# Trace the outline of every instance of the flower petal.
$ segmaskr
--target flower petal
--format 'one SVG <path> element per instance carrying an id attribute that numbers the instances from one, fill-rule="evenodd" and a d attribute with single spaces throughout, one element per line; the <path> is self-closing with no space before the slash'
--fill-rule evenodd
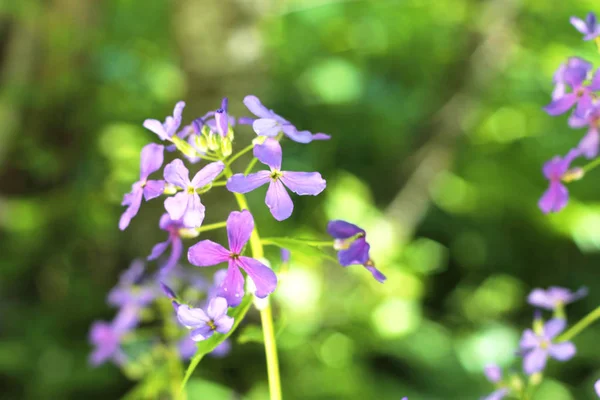
<path id="1" fill-rule="evenodd" d="M 169 272 L 176 266 L 180 259 L 183 251 L 183 244 L 181 239 L 178 235 L 172 238 L 171 247 L 171 253 L 169 257 L 165 263 L 160 267 L 160 274 L 163 274 L 163 276 Z"/>
<path id="2" fill-rule="evenodd" d="M 566 326 L 566 321 L 561 318 L 555 318 L 545 323 L 544 328 L 544 336 L 548 339 L 552 339 L 562 332 Z"/>
<path id="3" fill-rule="evenodd" d="M 163 194 L 164 190 L 165 182 L 162 180 L 150 180 L 146 182 L 143 188 L 143 192 L 145 200 L 147 201 L 152 199 L 158 197 Z"/>
<path id="4" fill-rule="evenodd" d="M 372 274 L 372 275 L 374 279 L 381 283 L 385 282 L 387 278 L 384 274 L 373 265 L 369 265 L 367 264 L 363 266 Z"/>
<path id="5" fill-rule="evenodd" d="M 540 341 L 540 338 L 530 329 L 526 329 L 523 333 L 521 338 L 520 340 L 519 347 L 523 350 L 531 349 L 532 348 L 537 347 Z"/>
<path id="6" fill-rule="evenodd" d="M 567 188 L 563 184 L 559 182 L 551 182 L 549 187 L 545 193 L 543 194 L 538 203 L 539 208 L 545 213 L 553 212 L 557 212 L 563 209 L 566 205 L 568 203 L 569 195 Z"/>
<path id="7" fill-rule="evenodd" d="M 483 400 L 501 400 L 505 398 L 510 392 L 509 389 L 505 388 L 501 388 L 493 392 L 487 396 L 482 399 Z"/>
<path id="8" fill-rule="evenodd" d="M 559 343 L 553 344 L 548 349 L 550 356 L 557 360 L 562 361 L 566 361 L 572 358 L 576 353 L 576 349 L 573 343 L 569 342 L 563 342 Z"/>
<path id="9" fill-rule="evenodd" d="M 247 193 L 269 182 L 270 176 L 270 171 L 259 171 L 259 172 L 250 174 L 246 176 L 242 174 L 236 174 L 231 177 L 227 182 L 226 186 L 229 191 L 236 193 Z"/>
<path id="10" fill-rule="evenodd" d="M 191 185 L 196 188 L 200 188 L 205 186 L 212 182 L 223 170 L 225 167 L 224 162 L 218 161 L 209 164 L 196 173 L 194 177 L 191 182 Z"/>
<path id="11" fill-rule="evenodd" d="M 214 320 L 216 331 L 222 334 L 226 334 L 227 333 L 232 329 L 234 322 L 234 318 L 233 318 L 229 316 L 225 315 L 223 316 L 222 316 L 218 319 Z"/>
<path id="12" fill-rule="evenodd" d="M 272 181 L 271 182 L 268 188 L 265 201 L 275 219 L 281 221 L 290 217 L 293 211 L 293 203 L 289 195 L 280 180 Z"/>
<path id="13" fill-rule="evenodd" d="M 531 375 L 537 372 L 543 371 L 546 365 L 547 358 L 548 354 L 547 351 L 540 348 L 535 348 L 524 356 L 523 369 L 526 374 Z"/>
<path id="14" fill-rule="evenodd" d="M 214 332 L 209 326 L 203 326 L 198 328 L 194 329 L 190 332 L 190 337 L 193 341 L 197 341 L 196 342 L 205 340 L 212 336 Z"/>
<path id="15" fill-rule="evenodd" d="M 323 191 L 326 186 L 326 182 L 318 172 L 295 172 L 285 171 L 281 177 L 281 180 L 285 186 L 294 192 L 299 195 L 317 195 Z"/>
<path id="16" fill-rule="evenodd" d="M 583 34 L 587 34 L 588 32 L 587 24 L 582 20 L 579 18 L 573 16 L 573 17 L 570 18 L 570 22 L 579 32 Z"/>
<path id="17" fill-rule="evenodd" d="M 212 266 L 226 261 L 230 258 L 229 251 L 219 244 L 209 240 L 203 240 L 190 247 L 188 251 L 188 261 L 193 265 L 201 267 Z"/>
<path id="18" fill-rule="evenodd" d="M 211 299 L 207 308 L 207 315 L 211 320 L 215 321 L 227 314 L 228 307 L 227 300 L 222 297 L 216 297 Z"/>
<path id="19" fill-rule="evenodd" d="M 255 115 L 260 118 L 268 118 L 272 117 L 272 111 L 265 107 L 255 95 L 249 95 L 244 98 L 243 102 L 250 112 L 251 112 Z"/>
<path id="20" fill-rule="evenodd" d="M 151 254 L 146 258 L 149 260 L 155 260 L 165 252 L 172 240 L 168 239 L 167 241 L 156 244 L 152 249 Z"/>
<path id="21" fill-rule="evenodd" d="M 282 157 L 282 151 L 280 143 L 276 139 L 268 138 L 263 144 L 255 145 L 253 151 L 254 156 L 262 163 L 270 167 L 270 168 L 278 170 L 281 169 Z"/>
<path id="22" fill-rule="evenodd" d="M 282 130 L 280 123 L 276 120 L 271 118 L 260 118 L 253 121 L 252 125 L 253 129 L 257 135 L 269 137 L 273 137 L 278 135 Z"/>
<path id="23" fill-rule="evenodd" d="M 165 199 L 164 204 L 165 208 L 169 215 L 172 220 L 178 220 L 182 218 L 186 213 L 190 199 L 189 198 L 193 196 L 185 192 L 180 192 L 172 196 Z"/>
<path id="24" fill-rule="evenodd" d="M 201 226 L 205 216 L 205 206 L 201 203 L 199 195 L 196 193 L 192 193 L 194 194 L 188 195 L 188 202 L 187 207 L 185 213 L 183 217 L 183 223 L 186 227 L 191 228 L 196 228 Z"/>
<path id="25" fill-rule="evenodd" d="M 553 310 L 556 305 L 554 299 L 550 298 L 545 290 L 537 288 L 530 293 L 527 300 L 530 305 L 541 308 L 549 310 Z"/>
<path id="26" fill-rule="evenodd" d="M 554 100 L 548 105 L 543 108 L 549 115 L 554 116 L 562 114 L 569 110 L 577 101 L 577 97 L 574 93 L 569 93 L 560 98 Z"/>
<path id="27" fill-rule="evenodd" d="M 176 159 L 170 163 L 165 166 L 164 171 L 164 179 L 169 183 L 184 189 L 191 185 L 189 178 L 189 171 L 185 166 L 182 160 Z"/>
<path id="28" fill-rule="evenodd" d="M 318 140 L 320 141 L 325 140 L 329 140 L 331 139 L 331 135 L 323 133 L 316 133 L 312 135 L 312 140 Z"/>
<path id="29" fill-rule="evenodd" d="M 243 210 L 240 212 L 231 212 L 226 222 L 230 251 L 236 254 L 240 254 L 243 248 L 248 241 L 254 228 L 254 222 L 252 214 L 247 210 Z"/>
<path id="30" fill-rule="evenodd" d="M 494 364 L 485 365 L 484 372 L 487 378 L 491 383 L 495 383 L 499 382 L 502 378 L 502 371 L 500 367 L 498 365 Z"/>
<path id="31" fill-rule="evenodd" d="M 302 131 L 298 131 L 296 127 L 290 124 L 282 125 L 282 129 L 285 135 L 292 140 L 299 143 L 305 143 L 303 144 L 309 143 L 313 140 L 313 136 L 311 132 L 306 130 Z"/>
<path id="32" fill-rule="evenodd" d="M 152 173 L 160 169 L 163 163 L 164 157 L 164 146 L 152 143 L 144 146 L 141 152 L 140 171 L 140 180 L 144 180 Z"/>
<path id="33" fill-rule="evenodd" d="M 127 201 L 128 207 L 125 211 L 120 217 L 119 226 L 120 230 L 125 230 L 128 226 L 132 218 L 138 213 L 142 201 L 143 189 L 138 189 L 126 195 L 125 196 L 124 201 Z"/>
<path id="34" fill-rule="evenodd" d="M 356 235 L 360 233 L 365 234 L 364 230 L 356 225 L 342 220 L 333 220 L 328 223 L 327 230 L 328 234 L 337 239 L 344 239 L 349 238 Z"/>
<path id="35" fill-rule="evenodd" d="M 600 68 L 598 68 L 595 72 L 589 85 L 588 86 L 591 90 L 595 91 L 600 90 Z"/>
<path id="36" fill-rule="evenodd" d="M 169 140 L 169 138 L 165 129 L 160 121 L 153 119 L 146 119 L 143 124 L 144 127 L 158 135 L 160 139 L 165 140 Z"/>
<path id="37" fill-rule="evenodd" d="M 187 305 L 181 305 L 177 308 L 177 317 L 180 323 L 188 328 L 197 328 L 207 326 L 210 319 L 206 314 L 201 308 L 192 308 Z"/>
<path id="38" fill-rule="evenodd" d="M 225 278 L 219 288 L 217 295 L 226 299 L 229 306 L 234 307 L 240 304 L 244 295 L 244 279 L 237 265 L 230 261 Z"/>
<path id="39" fill-rule="evenodd" d="M 597 128 L 591 128 L 585 136 L 581 140 L 578 145 L 578 148 L 586 158 L 591 159 L 595 158 L 598 154 L 600 142 L 599 132 L 598 132 Z"/>
<path id="40" fill-rule="evenodd" d="M 239 265 L 248 275 L 253 281 L 256 288 L 255 295 L 260 298 L 263 298 L 267 296 L 275 290 L 277 286 L 277 276 L 272 270 L 257 260 L 249 257 L 242 257 L 244 256 L 238 258 Z"/>
<path id="41" fill-rule="evenodd" d="M 349 248 L 338 252 L 338 260 L 342 266 L 346 266 L 359 264 L 361 265 L 367 263 L 370 257 L 369 258 L 370 245 L 366 241 L 365 237 L 360 237 L 353 241 Z"/>

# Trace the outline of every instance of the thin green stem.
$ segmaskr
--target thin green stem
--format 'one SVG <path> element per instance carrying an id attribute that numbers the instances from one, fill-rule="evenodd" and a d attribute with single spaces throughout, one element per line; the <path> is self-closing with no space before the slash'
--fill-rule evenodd
<path id="1" fill-rule="evenodd" d="M 198 228 L 196 228 L 196 230 L 198 233 L 212 230 L 221 228 L 226 227 L 226 221 L 222 221 L 224 222 L 213 223 L 213 224 L 204 225 Z"/>
<path id="2" fill-rule="evenodd" d="M 591 312 L 565 332 L 557 338 L 557 342 L 569 341 L 594 322 L 600 318 L 600 306 Z"/>
<path id="3" fill-rule="evenodd" d="M 246 169 L 245 168 L 244 175 L 247 175 L 252 171 L 258 160 L 257 158 L 253 158 L 250 162 Z"/>
<path id="4" fill-rule="evenodd" d="M 598 157 L 581 168 L 582 169 L 584 173 L 586 173 L 593 169 L 599 165 L 600 165 L 600 157 Z"/>
<path id="5" fill-rule="evenodd" d="M 278 358 L 271 305 L 268 301 L 266 307 L 260 310 L 261 322 L 263 329 L 263 333 L 267 366 L 268 379 L 270 396 L 270 400 L 281 400 L 282 396 Z M 256 227 L 256 225 L 251 234 L 250 241 L 250 247 L 254 258 L 264 258 L 264 251 L 260 237 Z M 248 204 L 244 195 L 238 193 L 234 193 L 235 197 L 240 209 L 250 210 Z M 232 176 L 231 168 L 225 167 L 225 174 L 228 178 Z"/>
<path id="6" fill-rule="evenodd" d="M 212 182 L 212 185 L 210 186 L 214 187 L 225 186 L 227 182 L 226 180 L 224 181 L 220 181 Z"/>
<path id="7" fill-rule="evenodd" d="M 234 155 L 228 160 L 227 159 L 226 165 L 229 166 L 240 157 L 250 151 L 254 148 L 254 144 L 252 142 L 252 144 L 246 147 Z"/>
<path id="8" fill-rule="evenodd" d="M 294 239 L 292 240 L 297 241 L 310 246 L 319 247 L 333 247 L 334 243 L 334 241 L 316 241 L 300 239 Z M 275 242 L 277 238 L 262 238 L 261 241 L 263 245 L 273 245 L 277 246 L 278 244 Z"/>

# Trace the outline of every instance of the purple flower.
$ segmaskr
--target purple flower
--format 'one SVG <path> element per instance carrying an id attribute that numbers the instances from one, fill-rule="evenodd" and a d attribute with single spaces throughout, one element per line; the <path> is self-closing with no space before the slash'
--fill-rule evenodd
<path id="1" fill-rule="evenodd" d="M 549 186 L 538 202 L 538 206 L 544 213 L 557 212 L 566 206 L 569 196 L 567 188 L 562 182 L 563 178 L 568 171 L 571 163 L 580 153 L 578 149 L 573 149 L 563 158 L 557 156 L 544 164 L 543 173 L 546 178 L 549 182 Z"/>
<path id="2" fill-rule="evenodd" d="M 572 292 L 568 289 L 560 287 L 550 287 L 546 290 L 539 288 L 534 289 L 528 296 L 528 303 L 537 307 L 549 310 L 554 310 L 559 307 L 569 304 L 587 295 L 587 288 L 580 288 L 577 292 Z"/>
<path id="3" fill-rule="evenodd" d="M 509 393 L 509 389 L 507 388 L 501 388 L 482 398 L 482 400 L 501 400 L 505 398 Z"/>
<path id="4" fill-rule="evenodd" d="M 291 255 L 291 251 L 285 248 L 282 248 L 281 251 L 281 259 L 282 263 L 288 263 L 290 259 Z"/>
<path id="5" fill-rule="evenodd" d="M 179 353 L 181 358 L 185 360 L 191 359 L 195 353 L 198 347 L 196 342 L 187 335 L 179 341 L 178 346 Z M 208 355 L 214 358 L 221 358 L 226 357 L 229 353 L 231 349 L 231 343 L 229 339 L 227 339 L 221 343 Z"/>
<path id="6" fill-rule="evenodd" d="M 240 212 L 231 212 L 227 220 L 227 231 L 230 250 L 226 249 L 222 246 L 209 240 L 203 240 L 192 246 L 188 251 L 188 259 L 191 264 L 202 267 L 210 266 L 225 262 L 229 262 L 227 273 L 219 289 L 219 296 L 226 298 L 229 306 L 237 306 L 241 301 L 244 294 L 244 279 L 239 268 L 244 270 L 252 280 L 256 287 L 255 295 L 260 298 L 264 298 L 274 291 L 277 285 L 277 277 L 272 270 L 255 259 L 241 255 L 243 248 L 248 241 L 254 228 L 254 221 L 250 211 L 244 210 Z"/>
<path id="7" fill-rule="evenodd" d="M 90 330 L 89 339 L 94 348 L 89 360 L 92 365 L 97 366 L 109 360 L 111 360 L 120 366 L 126 361 L 126 357 L 120 347 L 121 342 L 124 335 L 137 325 L 138 319 L 138 310 L 134 307 L 126 307 L 121 309 L 115 318 L 111 323 L 100 321 L 94 322 Z"/>
<path id="8" fill-rule="evenodd" d="M 216 132 L 222 137 L 227 137 L 229 130 L 229 117 L 227 112 L 228 100 L 227 98 L 223 98 L 221 108 L 215 111 L 214 117 Z M 233 120 L 235 121 L 235 117 Z"/>
<path id="9" fill-rule="evenodd" d="M 592 64 L 580 58 L 576 57 L 570 57 L 566 63 L 561 64 L 554 74 L 553 79 L 555 86 L 552 95 L 552 99 L 555 100 L 564 96 L 566 92 L 567 81 L 565 79 L 569 75 L 564 73 L 572 68 L 578 68 L 582 69 L 586 71 L 586 75 L 592 70 L 593 66 Z"/>
<path id="10" fill-rule="evenodd" d="M 496 384 L 500 382 L 502 378 L 502 371 L 500 367 L 494 364 L 490 364 L 485 367 L 484 372 L 488 380 L 492 383 Z M 500 388 L 488 395 L 482 398 L 482 400 L 501 400 L 509 394 L 509 390 L 506 388 Z"/>
<path id="11" fill-rule="evenodd" d="M 108 293 L 107 302 L 111 305 L 118 307 L 134 306 L 140 309 L 146 306 L 154 300 L 158 294 L 157 288 L 153 282 L 144 280 L 144 273 L 145 267 L 143 261 L 139 260 L 134 260 L 128 269 L 121 274 L 118 284 Z"/>
<path id="12" fill-rule="evenodd" d="M 333 220 L 328 223 L 327 232 L 335 239 L 334 244 L 334 249 L 338 250 L 338 261 L 343 267 L 360 264 L 370 271 L 375 279 L 382 283 L 387 279 L 374 265 L 370 257 L 370 246 L 366 239 L 366 232 L 361 228 L 351 223 L 341 220 Z"/>
<path id="13" fill-rule="evenodd" d="M 598 24 L 595 14 L 591 11 L 586 17 L 585 21 L 579 18 L 575 17 L 571 17 L 570 20 L 571 24 L 581 33 L 584 34 L 584 40 L 587 41 L 594 39 L 600 36 L 600 24 Z"/>
<path id="14" fill-rule="evenodd" d="M 150 260 L 155 260 L 164 253 L 169 245 L 171 246 L 171 254 L 161 269 L 161 274 L 165 274 L 171 270 L 178 262 L 181 256 L 183 248 L 182 240 L 180 234 L 180 229 L 184 228 L 183 222 L 179 220 L 175 221 L 170 218 L 168 213 L 162 215 L 158 226 L 163 230 L 167 231 L 169 235 L 167 241 L 159 243 L 155 245 L 147 259 Z"/>
<path id="15" fill-rule="evenodd" d="M 543 109 L 549 114 L 553 116 L 563 114 L 576 104 L 576 112 L 583 115 L 592 104 L 592 91 L 600 90 L 600 74 L 597 70 L 588 86 L 584 85 L 584 81 L 586 80 L 592 65 L 582 60 L 574 62 L 570 62 L 566 67 L 560 66 L 559 70 L 561 81 L 573 90 L 569 93 L 563 90 L 555 90 L 553 94 L 553 101 Z M 560 73 L 560 68 L 565 69 Z"/>
<path id="16" fill-rule="evenodd" d="M 151 143 L 145 146 L 141 152 L 140 175 L 140 179 L 132 185 L 132 189 L 130 193 L 125 194 L 121 205 L 129 206 L 121 216 L 118 227 L 122 230 L 126 229 L 133 217 L 138 213 L 142 200 L 142 195 L 146 201 L 162 195 L 164 188 L 164 181 L 160 180 L 148 180 L 149 175 L 161 168 L 163 161 L 163 156 L 164 146 Z"/>
<path id="17" fill-rule="evenodd" d="M 270 167 L 270 171 L 261 171 L 247 175 L 235 174 L 227 182 L 227 189 L 236 193 L 247 193 L 259 187 L 269 183 L 265 201 L 275 219 L 281 221 L 291 216 L 293 209 L 293 203 L 285 188 L 286 187 L 299 195 L 317 195 L 325 189 L 327 183 L 318 172 L 299 172 L 281 171 L 282 155 L 281 146 L 277 140 L 269 138 L 263 144 L 254 146 L 254 156 L 262 163 Z"/>
<path id="18" fill-rule="evenodd" d="M 520 341 L 520 348 L 524 355 L 523 370 L 529 375 L 543 371 L 547 361 L 548 356 L 560 361 L 566 361 L 572 358 L 576 352 L 575 346 L 570 342 L 566 342 L 552 343 L 552 340 L 566 328 L 566 321 L 563 319 L 553 319 L 545 323 L 540 334 L 536 334 L 530 329 L 525 330 Z"/>
<path id="19" fill-rule="evenodd" d="M 182 119 L 182 111 L 185 106 L 185 102 L 181 101 L 176 104 L 173 112 L 173 116 L 168 116 L 164 123 L 154 119 L 146 119 L 143 124 L 144 127 L 158 135 L 161 140 L 171 141 L 171 139 L 176 133 L 181 123 Z"/>
<path id="20" fill-rule="evenodd" d="M 201 341 L 211 337 L 214 331 L 224 334 L 228 333 L 232 327 L 235 320 L 231 317 L 227 316 L 228 305 L 226 299 L 221 297 L 216 297 L 210 301 L 209 305 L 206 312 L 199 308 L 191 308 L 186 305 L 180 305 L 177 309 L 177 317 L 180 323 L 187 328 L 192 330 L 190 336 L 193 341 Z"/>
<path id="21" fill-rule="evenodd" d="M 294 141 L 301 143 L 309 143 L 314 140 L 326 140 L 331 139 L 329 135 L 322 133 L 313 134 L 308 131 L 300 131 L 288 121 L 263 105 L 257 97 L 252 95 L 247 95 L 243 101 L 246 106 L 258 119 L 254 120 L 252 124 L 254 130 L 259 136 L 275 137 L 281 132 Z M 249 122 L 245 120 L 243 122 Z"/>
<path id="22" fill-rule="evenodd" d="M 579 149 L 586 158 L 590 159 L 595 158 L 598 154 L 600 137 L 599 133 L 600 117 L 600 103 L 593 105 L 587 109 L 584 115 L 579 115 L 575 113 L 572 114 L 569 119 L 569 125 L 574 128 L 579 128 L 589 126 L 588 132 L 580 142 L 578 146 Z"/>
<path id="23" fill-rule="evenodd" d="M 195 228 L 201 226 L 205 213 L 205 207 L 201 202 L 200 197 L 196 190 L 210 184 L 223 170 L 225 166 L 221 161 L 211 163 L 207 165 L 198 172 L 190 182 L 189 177 L 189 171 L 180 159 L 175 159 L 164 168 L 164 177 L 167 182 L 184 190 L 175 195 L 166 199 L 164 203 L 166 209 L 172 220 L 182 220 L 185 226 L 191 228 Z"/>

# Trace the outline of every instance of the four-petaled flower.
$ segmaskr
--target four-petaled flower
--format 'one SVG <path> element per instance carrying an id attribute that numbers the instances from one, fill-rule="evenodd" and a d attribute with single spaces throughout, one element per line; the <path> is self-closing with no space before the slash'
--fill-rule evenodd
<path id="1" fill-rule="evenodd" d="M 120 346 L 124 335 L 136 326 L 138 321 L 138 313 L 135 307 L 129 306 L 121 309 L 113 321 L 109 323 L 102 321 L 98 321 L 93 323 L 90 330 L 89 339 L 94 347 L 94 349 L 90 356 L 89 361 L 93 366 L 97 366 L 111 359 L 116 365 L 121 365 L 126 361 L 126 357 Z"/>
<path id="2" fill-rule="evenodd" d="M 223 170 L 225 166 L 221 161 L 214 162 L 207 165 L 196 173 L 196 174 L 190 182 L 188 170 L 180 159 L 175 159 L 164 168 L 164 179 L 169 183 L 184 190 L 175 195 L 166 199 L 164 205 L 172 220 L 181 220 L 186 227 L 195 228 L 201 226 L 205 215 L 205 208 L 201 201 L 197 190 L 211 183 Z"/>
<path id="3" fill-rule="evenodd" d="M 122 215 L 119 222 L 119 228 L 122 230 L 126 229 L 133 217 L 138 213 L 142 200 L 142 195 L 147 201 L 162 195 L 164 188 L 164 181 L 160 180 L 148 180 L 148 176 L 162 167 L 164 146 L 152 143 L 145 146 L 141 151 L 140 174 L 140 179 L 132 185 L 132 189 L 130 193 L 125 194 L 121 205 L 129 206 Z"/>
<path id="4" fill-rule="evenodd" d="M 568 69 L 573 68 L 580 68 L 588 72 L 592 70 L 593 66 L 592 64 L 578 57 L 570 57 L 566 63 L 561 64 L 555 72 L 553 76 L 553 81 L 555 84 L 552 94 L 552 99 L 555 100 L 564 96 L 566 92 L 567 83 L 565 80 L 565 73 Z"/>
<path id="5" fill-rule="evenodd" d="M 298 131 L 297 128 L 288 121 L 273 111 L 265 107 L 256 96 L 248 95 L 242 100 L 246 106 L 258 119 L 254 120 L 252 124 L 254 131 L 261 136 L 274 137 L 282 132 L 292 140 L 301 143 L 309 143 L 314 140 L 326 140 L 331 139 L 329 135 L 322 133 L 313 134 L 308 131 Z"/>
<path id="6" fill-rule="evenodd" d="M 563 158 L 557 156 L 545 163 L 543 170 L 543 174 L 549 182 L 549 187 L 539 200 L 538 205 L 541 210 L 545 213 L 553 212 L 557 212 L 566 206 L 569 196 L 566 186 L 562 183 L 562 179 L 568 171 L 571 163 L 581 152 L 577 149 L 573 149 Z"/>
<path id="7" fill-rule="evenodd" d="M 366 234 L 365 230 L 351 223 L 341 220 L 333 220 L 328 223 L 327 232 L 335 239 L 334 244 L 334 249 L 338 250 L 338 261 L 343 267 L 360 264 L 370 271 L 374 278 L 378 281 L 383 283 L 386 278 L 374 265 L 370 257 L 370 246 L 366 239 Z"/>
<path id="8" fill-rule="evenodd" d="M 485 367 L 484 372 L 487 378 L 491 383 L 498 384 L 502 379 L 502 371 L 500 367 L 494 364 L 490 364 Z M 490 394 L 482 398 L 482 400 L 500 400 L 506 397 L 509 393 L 508 388 L 502 387 L 496 390 Z"/>
<path id="9" fill-rule="evenodd" d="M 183 245 L 180 233 L 180 230 L 186 228 L 181 220 L 172 220 L 168 213 L 164 213 L 161 217 L 159 224 L 160 229 L 167 231 L 169 235 L 166 241 L 156 244 L 152 249 L 150 254 L 147 259 L 151 261 L 156 259 L 164 253 L 169 245 L 171 246 L 171 253 L 167 260 L 161 269 L 161 274 L 167 274 L 176 265 L 180 258 L 183 250 Z"/>
<path id="10" fill-rule="evenodd" d="M 277 285 L 277 277 L 272 270 L 257 260 L 249 257 L 242 256 L 242 250 L 249 239 L 254 228 L 254 220 L 249 211 L 245 210 L 239 212 L 231 212 L 227 220 L 227 231 L 230 250 L 226 249 L 221 245 L 209 240 L 202 240 L 188 249 L 188 260 L 193 265 L 201 267 L 211 266 L 228 261 L 227 273 L 219 289 L 218 295 L 227 299 L 228 304 L 233 307 L 240 303 L 244 294 L 244 279 L 239 268 L 244 270 L 252 280 L 256 287 L 255 295 L 260 298 L 264 298 L 274 291 Z"/>
<path id="11" fill-rule="evenodd" d="M 247 175 L 241 174 L 234 174 L 227 182 L 227 189 L 236 193 L 247 193 L 259 187 L 269 183 L 265 201 L 275 219 L 282 221 L 291 216 L 293 209 L 293 203 L 285 187 L 299 195 L 317 195 L 325 189 L 327 183 L 318 172 L 299 172 L 281 171 L 282 157 L 281 146 L 277 140 L 269 138 L 263 144 L 254 146 L 254 156 L 262 163 L 270 167 L 270 171 L 261 171 Z"/>
<path id="12" fill-rule="evenodd" d="M 172 137 L 176 134 L 182 120 L 182 113 L 185 106 L 185 102 L 181 101 L 174 106 L 173 116 L 167 116 L 165 121 L 166 122 L 162 123 L 158 120 L 154 119 L 146 119 L 143 124 L 144 127 L 158 135 L 161 140 L 172 141 Z"/>
<path id="13" fill-rule="evenodd" d="M 596 38 L 600 36 L 600 24 L 598 24 L 597 19 L 594 13 L 590 12 L 586 17 L 585 21 L 579 18 L 573 16 L 570 19 L 571 24 L 581 33 L 584 34 L 584 40 L 588 41 Z"/>
<path id="14" fill-rule="evenodd" d="M 527 300 L 530 305 L 549 310 L 554 310 L 558 308 L 571 303 L 587 295 L 587 288 L 581 288 L 575 292 L 572 292 L 568 289 L 560 287 L 550 287 L 546 290 L 539 288 L 534 289 L 529 295 Z"/>
<path id="15" fill-rule="evenodd" d="M 520 348 L 524 356 L 523 367 L 524 371 L 529 375 L 543 371 L 546 365 L 548 356 L 560 361 L 566 361 L 572 358 L 576 354 L 576 349 L 573 343 L 565 341 L 553 344 L 552 340 L 566 328 L 566 321 L 563 319 L 552 319 L 544 324 L 539 334 L 534 333 L 534 331 L 530 329 L 525 330 L 520 341 Z"/>
<path id="16" fill-rule="evenodd" d="M 228 333 L 232 328 L 235 320 L 227 315 L 228 304 L 225 298 L 217 297 L 211 300 L 205 313 L 201 308 L 192 308 L 187 305 L 178 305 L 177 310 L 177 317 L 180 323 L 187 328 L 192 330 L 190 336 L 193 341 L 202 341 L 212 336 L 215 331 L 222 334 Z"/>
<path id="17" fill-rule="evenodd" d="M 600 103 L 590 106 L 582 116 L 574 112 L 569 119 L 569 125 L 573 128 L 579 128 L 587 126 L 589 127 L 588 133 L 580 140 L 578 147 L 582 154 L 589 159 L 595 158 L 598 155 L 600 138 L 599 130 L 600 120 Z"/>
<path id="18" fill-rule="evenodd" d="M 553 101 L 544 108 L 547 113 L 553 116 L 563 114 L 576 104 L 576 113 L 583 115 L 592 104 L 592 91 L 600 90 L 600 75 L 599 70 L 597 70 L 588 86 L 584 85 L 585 80 L 586 80 L 591 69 L 591 64 L 581 60 L 583 62 L 570 63 L 565 67 L 562 73 L 562 80 L 566 85 L 571 87 L 572 91 L 567 94 L 564 90 L 553 94 Z"/>

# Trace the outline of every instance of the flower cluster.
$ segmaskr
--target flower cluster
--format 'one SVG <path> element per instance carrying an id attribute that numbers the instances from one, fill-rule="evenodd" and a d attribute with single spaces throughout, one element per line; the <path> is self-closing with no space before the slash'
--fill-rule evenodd
<path id="1" fill-rule="evenodd" d="M 545 213 L 561 211 L 567 204 L 570 195 L 564 183 L 583 178 L 585 170 L 581 168 L 572 168 L 571 164 L 580 157 L 591 159 L 597 158 L 600 144 L 600 104 L 597 93 L 600 89 L 600 68 L 595 70 L 592 63 L 578 57 L 572 57 L 560 66 L 555 73 L 553 79 L 555 85 L 552 94 L 552 100 L 544 109 L 550 116 L 557 116 L 571 111 L 568 121 L 569 126 L 575 129 L 584 128 L 588 130 L 576 146 L 567 152 L 565 156 L 556 156 L 543 166 L 543 174 L 549 182 L 549 187 L 539 200 L 538 206 Z M 575 17 L 571 17 L 571 24 L 584 35 L 584 40 L 596 40 L 600 48 L 600 27 L 593 13 L 589 13 L 584 21 Z"/>

